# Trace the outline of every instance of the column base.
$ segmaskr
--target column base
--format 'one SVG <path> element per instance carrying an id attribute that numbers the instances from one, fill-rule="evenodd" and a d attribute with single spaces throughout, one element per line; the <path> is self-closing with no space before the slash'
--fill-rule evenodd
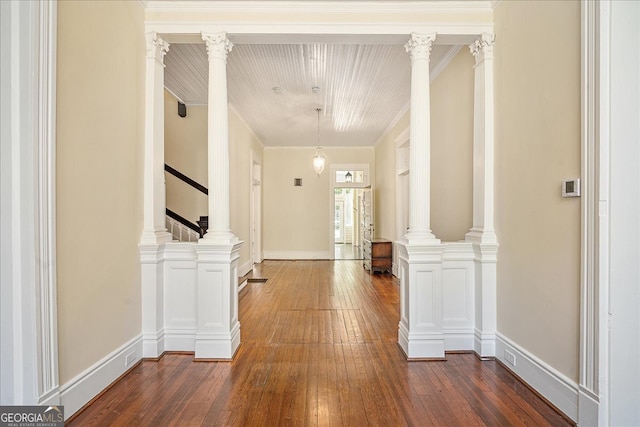
<path id="1" fill-rule="evenodd" d="M 232 360 L 240 345 L 240 325 L 238 321 L 230 333 L 217 334 L 215 333 L 197 333 L 195 337 L 195 353 L 194 360 Z"/>
<path id="2" fill-rule="evenodd" d="M 477 355 L 482 359 L 493 359 L 496 355 L 496 337 L 495 333 L 484 333 L 476 328 L 474 339 L 474 350 Z"/>
<path id="3" fill-rule="evenodd" d="M 242 240 L 234 244 L 201 239 L 195 249 L 197 256 L 197 326 L 195 338 L 195 360 L 231 360 L 236 352 L 240 344 L 240 323 L 238 317 L 238 269 L 237 264 Z"/>
<path id="4" fill-rule="evenodd" d="M 442 322 L 443 303 L 442 296 L 442 265 L 444 246 L 431 240 L 430 244 L 416 244 L 411 242 L 398 245 L 398 254 L 401 301 L 398 340 L 400 346 L 409 360 L 430 359 L 440 360 L 445 358 L 445 343 Z"/>
<path id="5" fill-rule="evenodd" d="M 139 245 L 157 245 L 168 242 L 172 241 L 173 237 L 166 229 L 159 229 L 157 230 L 143 230 L 140 240 Z"/>
<path id="6" fill-rule="evenodd" d="M 476 244 L 493 244 L 497 245 L 498 243 L 497 237 L 494 230 L 486 230 L 482 228 L 475 228 L 475 227 L 465 234 L 465 241 Z"/>
<path id="7" fill-rule="evenodd" d="M 164 329 L 155 333 L 142 333 L 142 357 L 145 358 L 156 359 L 160 358 L 165 351 L 166 347 L 165 346 Z"/>
<path id="8" fill-rule="evenodd" d="M 229 231 L 210 231 L 205 234 L 198 242 L 201 244 L 211 245 L 209 244 L 218 245 L 234 245 L 240 243 L 242 243 L 239 239 L 233 232 Z"/>
<path id="9" fill-rule="evenodd" d="M 495 233 L 489 232 L 478 233 L 472 229 L 466 236 L 466 240 L 472 242 L 474 253 L 475 285 L 475 297 L 476 301 L 474 350 L 480 358 L 494 358 L 496 354 L 497 306 L 497 260 L 498 244 Z"/>
<path id="10" fill-rule="evenodd" d="M 445 360 L 445 342 L 443 333 L 427 333 L 411 334 L 403 324 L 399 324 L 398 343 L 408 360 Z"/>
<path id="11" fill-rule="evenodd" d="M 413 245 L 438 245 L 442 242 L 430 231 L 413 231 L 409 230 L 404 236 L 406 243 Z"/>
<path id="12" fill-rule="evenodd" d="M 139 245 L 140 257 L 141 279 L 141 306 L 142 328 L 142 357 L 147 358 L 157 358 L 161 356 L 165 350 L 164 343 L 164 280 L 163 263 L 162 259 L 164 244 L 141 244 Z"/>

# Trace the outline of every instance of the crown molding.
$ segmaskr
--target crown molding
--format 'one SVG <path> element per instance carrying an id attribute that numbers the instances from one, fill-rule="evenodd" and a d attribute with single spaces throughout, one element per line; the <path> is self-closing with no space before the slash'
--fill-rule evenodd
<path id="1" fill-rule="evenodd" d="M 501 0 L 482 0 L 424 1 L 418 0 L 410 1 L 370 1 L 354 0 L 332 1 L 318 0 L 304 1 L 300 0 L 292 1 L 249 0 L 245 1 L 219 1 L 139 0 L 149 11 L 168 12 L 228 12 L 238 13 L 247 12 L 278 12 L 282 13 L 291 12 L 295 13 L 306 12 L 355 12 L 360 13 L 364 10 L 375 13 L 404 13 L 408 10 L 422 12 L 466 12 L 491 11 L 493 4 Z"/>

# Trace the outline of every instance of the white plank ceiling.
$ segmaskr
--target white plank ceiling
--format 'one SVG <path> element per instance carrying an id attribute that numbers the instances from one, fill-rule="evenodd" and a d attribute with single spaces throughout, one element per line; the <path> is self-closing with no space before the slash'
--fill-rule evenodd
<path id="1" fill-rule="evenodd" d="M 315 146 L 317 138 L 317 108 L 321 108 L 320 119 L 320 145 L 325 147 L 334 146 L 373 146 L 389 127 L 407 110 L 410 99 L 410 58 L 401 45 L 300 43 L 302 44 L 236 44 L 228 55 L 227 71 L 229 104 L 242 118 L 266 146 Z M 208 61 L 204 44 L 172 44 L 165 58 L 165 87 L 188 106 L 207 105 Z M 432 81 L 458 51 L 458 46 L 434 45 L 431 56 Z M 315 94 L 313 87 L 320 88 Z"/>

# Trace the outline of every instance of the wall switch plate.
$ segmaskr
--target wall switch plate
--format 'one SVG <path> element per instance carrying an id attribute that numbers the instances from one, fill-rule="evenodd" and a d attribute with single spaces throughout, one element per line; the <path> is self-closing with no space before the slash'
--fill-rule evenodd
<path id="1" fill-rule="evenodd" d="M 576 179 L 566 180 L 562 181 L 562 197 L 580 197 L 581 193 L 580 184 L 580 178 L 574 178 Z"/>

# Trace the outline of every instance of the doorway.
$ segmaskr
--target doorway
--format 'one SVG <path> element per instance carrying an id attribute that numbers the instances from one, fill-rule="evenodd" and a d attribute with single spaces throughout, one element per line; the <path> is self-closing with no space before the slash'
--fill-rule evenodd
<path id="1" fill-rule="evenodd" d="M 357 230 L 357 218 L 361 217 L 358 200 L 361 189 L 341 187 L 334 189 L 334 259 L 341 260 L 362 259 L 361 247 Z"/>
<path id="2" fill-rule="evenodd" d="M 250 264 L 253 269 L 253 264 L 258 264 L 262 262 L 263 258 L 262 243 L 262 187 L 261 183 L 262 169 L 262 164 L 261 159 L 255 151 L 251 150 L 250 154 L 251 160 L 251 178 L 250 223 Z"/>

